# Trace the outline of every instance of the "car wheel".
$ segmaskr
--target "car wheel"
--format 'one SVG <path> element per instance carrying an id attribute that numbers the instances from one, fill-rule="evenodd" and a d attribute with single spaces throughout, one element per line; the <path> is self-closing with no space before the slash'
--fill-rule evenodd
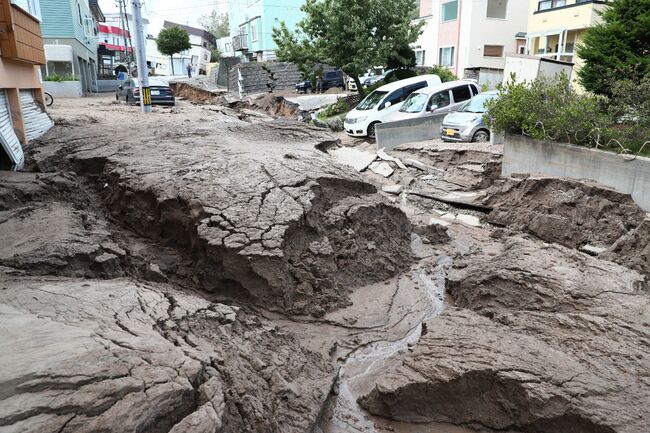
<path id="1" fill-rule="evenodd" d="M 374 139 L 375 139 L 376 135 L 376 125 L 380 123 L 381 122 L 375 122 L 373 123 L 372 123 L 368 126 L 367 135 L 369 138 Z"/>
<path id="2" fill-rule="evenodd" d="M 489 134 L 487 131 L 483 130 L 478 130 L 474 135 L 472 139 L 473 142 L 488 142 L 490 139 Z"/>

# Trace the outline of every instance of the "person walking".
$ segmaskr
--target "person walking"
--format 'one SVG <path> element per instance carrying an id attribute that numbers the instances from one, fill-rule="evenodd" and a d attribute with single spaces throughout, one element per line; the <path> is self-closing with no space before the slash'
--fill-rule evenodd
<path id="1" fill-rule="evenodd" d="M 191 63 L 189 63 L 186 68 L 187 70 L 188 78 L 192 79 L 192 70 L 193 68 Z"/>

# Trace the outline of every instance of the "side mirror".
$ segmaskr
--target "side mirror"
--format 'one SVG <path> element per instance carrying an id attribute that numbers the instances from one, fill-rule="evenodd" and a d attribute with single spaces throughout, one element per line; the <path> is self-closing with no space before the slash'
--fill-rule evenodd
<path id="1" fill-rule="evenodd" d="M 427 111 L 431 111 L 431 112 L 436 110 L 437 108 L 438 110 L 438 105 L 433 105 L 429 107 Z"/>
<path id="2" fill-rule="evenodd" d="M 119 88 L 121 91 L 123 89 L 123 85 L 119 85 L 118 89 Z"/>
<path id="3" fill-rule="evenodd" d="M 388 102 L 385 102 L 384 107 L 384 108 L 388 108 L 393 104 L 389 101 L 386 101 Z"/>

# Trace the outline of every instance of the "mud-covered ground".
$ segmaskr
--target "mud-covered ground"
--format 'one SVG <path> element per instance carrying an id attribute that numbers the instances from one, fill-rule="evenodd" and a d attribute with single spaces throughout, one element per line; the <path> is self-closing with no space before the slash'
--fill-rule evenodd
<path id="1" fill-rule="evenodd" d="M 28 171 L 0 174 L 0 432 L 169 432 L 466 433 L 470 432 L 575 433 L 644 433 L 650 431 L 650 313 L 648 286 L 650 275 L 650 217 L 626 195 L 591 184 L 564 179 L 500 178 L 501 147 L 479 144 L 412 143 L 376 157 L 375 165 L 386 163 L 394 172 L 388 179 L 368 168 L 360 173 L 340 159 L 340 145 L 374 153 L 373 144 L 345 139 L 285 118 L 276 119 L 248 108 L 182 102 L 175 108 L 156 108 L 149 116 L 106 97 L 57 101 L 51 112 L 57 127 L 28 149 Z"/>

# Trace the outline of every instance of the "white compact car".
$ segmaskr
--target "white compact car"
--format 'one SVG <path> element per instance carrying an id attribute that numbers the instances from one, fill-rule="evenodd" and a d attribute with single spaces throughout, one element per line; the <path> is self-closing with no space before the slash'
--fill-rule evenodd
<path id="1" fill-rule="evenodd" d="M 479 93 L 477 86 L 473 81 L 465 80 L 460 80 L 456 81 L 446 82 L 438 86 L 433 86 L 413 92 L 404 102 L 399 110 L 391 115 L 388 120 L 391 122 L 406 119 L 425 117 L 440 114 L 444 114 L 456 111 L 467 101 Z"/>
<path id="2" fill-rule="evenodd" d="M 387 121 L 391 115 L 399 110 L 406 98 L 416 91 L 425 88 L 440 85 L 442 80 L 436 75 L 422 75 L 387 84 L 377 89 L 371 93 L 346 115 L 344 122 L 344 128 L 347 134 L 356 137 L 362 137 L 367 136 L 374 139 L 376 125 Z"/>

